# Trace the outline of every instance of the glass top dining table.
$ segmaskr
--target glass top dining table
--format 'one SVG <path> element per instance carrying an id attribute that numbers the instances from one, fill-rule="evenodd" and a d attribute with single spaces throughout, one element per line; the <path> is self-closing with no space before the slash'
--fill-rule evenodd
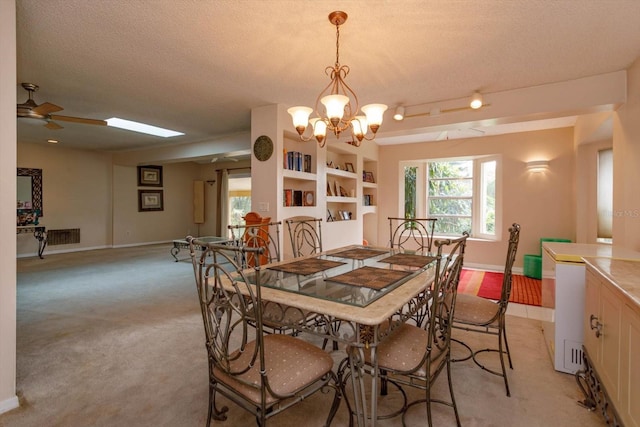
<path id="1" fill-rule="evenodd" d="M 355 245 L 334 250 L 318 255 L 265 266 L 260 270 L 260 286 L 280 290 L 292 293 L 358 307 L 365 307 L 422 273 L 434 263 L 435 257 L 397 249 L 381 248 Z M 245 276 L 251 283 L 255 284 L 255 274 L 251 273 Z"/>
<path id="2" fill-rule="evenodd" d="M 429 303 L 430 297 L 429 289 L 436 275 L 437 261 L 434 256 L 395 249 L 353 245 L 302 258 L 267 264 L 259 268 L 258 273 L 262 299 L 265 305 L 263 314 L 270 322 L 318 335 L 345 344 L 351 349 L 348 353 L 350 366 L 362 366 L 367 351 L 375 373 L 371 378 L 371 390 L 377 390 L 378 375 L 376 351 L 378 344 L 394 330 Z M 375 425 L 377 418 L 377 393 L 365 393 L 363 375 L 355 374 L 352 378 L 354 385 L 356 404 L 356 422 L 358 426 Z M 245 270 L 244 279 L 255 285 L 256 269 Z M 317 328 L 317 324 L 332 325 L 339 320 L 340 330 Z M 312 323 L 289 319 L 313 318 Z M 279 309 L 272 310 L 266 308 L 274 305 Z"/>

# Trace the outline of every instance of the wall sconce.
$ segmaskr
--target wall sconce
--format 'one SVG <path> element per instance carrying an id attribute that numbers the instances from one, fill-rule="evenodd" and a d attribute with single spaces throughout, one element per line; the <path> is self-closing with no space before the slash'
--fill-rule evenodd
<path id="1" fill-rule="evenodd" d="M 393 119 L 397 121 L 402 121 L 404 118 L 405 112 L 405 108 L 402 106 L 398 106 L 394 114 Z"/>
<path id="2" fill-rule="evenodd" d="M 527 170 L 532 173 L 535 173 L 544 172 L 549 169 L 549 161 L 547 160 L 540 160 L 536 161 L 530 161 L 526 163 Z"/>

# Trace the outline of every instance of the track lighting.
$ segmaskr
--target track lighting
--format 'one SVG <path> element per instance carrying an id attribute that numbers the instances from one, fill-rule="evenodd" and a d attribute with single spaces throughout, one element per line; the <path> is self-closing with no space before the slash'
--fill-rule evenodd
<path id="1" fill-rule="evenodd" d="M 394 114 L 393 119 L 397 121 L 401 121 L 404 119 L 405 109 L 403 106 L 398 106 Z"/>
<path id="2" fill-rule="evenodd" d="M 472 95 L 469 106 L 473 109 L 477 109 L 481 107 L 482 107 L 483 103 L 482 95 L 478 92 L 477 91 Z"/>

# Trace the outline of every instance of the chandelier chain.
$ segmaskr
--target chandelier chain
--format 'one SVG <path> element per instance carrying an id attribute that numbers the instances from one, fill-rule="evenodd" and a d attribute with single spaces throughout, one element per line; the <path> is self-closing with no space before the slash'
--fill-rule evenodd
<path id="1" fill-rule="evenodd" d="M 340 24 L 338 23 L 336 23 L 336 64 L 335 62 L 336 69 L 338 69 L 340 65 L 339 58 L 339 34 L 340 36 L 339 30 Z"/>

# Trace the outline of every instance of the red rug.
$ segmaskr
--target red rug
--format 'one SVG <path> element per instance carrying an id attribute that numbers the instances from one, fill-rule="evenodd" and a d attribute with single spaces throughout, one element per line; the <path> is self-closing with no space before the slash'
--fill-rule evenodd
<path id="1" fill-rule="evenodd" d="M 463 269 L 461 275 L 458 292 L 470 294 L 493 300 L 498 300 L 500 296 L 503 278 L 503 273 Z M 512 290 L 510 298 L 510 302 L 536 306 L 541 306 L 541 280 L 533 279 L 525 276 L 512 274 Z"/>

